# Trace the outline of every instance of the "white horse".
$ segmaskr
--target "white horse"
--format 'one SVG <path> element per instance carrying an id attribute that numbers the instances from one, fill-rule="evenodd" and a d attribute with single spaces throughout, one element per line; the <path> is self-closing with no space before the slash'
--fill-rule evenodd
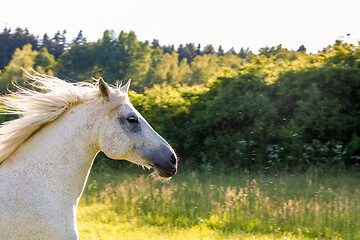
<path id="1" fill-rule="evenodd" d="M 85 83 L 72 84 L 56 78 L 39 74 L 31 75 L 27 73 L 33 84 L 42 91 L 38 92 L 18 86 L 17 92 L 1 97 L 3 107 L 2 111 L 8 114 L 22 114 L 21 118 L 4 123 L 0 128 L 0 239 L 67 239 L 79 239 L 76 221 L 77 207 L 90 171 L 94 158 L 100 150 L 112 159 L 125 159 L 140 165 L 154 168 L 159 177 L 169 178 L 177 172 L 177 158 L 174 152 L 167 142 L 153 130 L 143 117 L 139 114 L 129 101 L 128 92 L 130 81 L 122 87 L 112 87 L 106 84 L 101 78 L 95 84 Z"/>

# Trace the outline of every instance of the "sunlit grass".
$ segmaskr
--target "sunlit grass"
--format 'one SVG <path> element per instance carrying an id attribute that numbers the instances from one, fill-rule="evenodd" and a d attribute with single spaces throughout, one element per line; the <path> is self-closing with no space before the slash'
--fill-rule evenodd
<path id="1" fill-rule="evenodd" d="M 120 172 L 104 175 L 92 174 L 81 202 L 78 214 L 78 223 L 80 231 L 80 239 L 317 239 L 360 239 L 360 190 L 359 177 L 339 173 L 334 175 L 328 174 L 311 173 L 296 175 L 286 173 L 278 174 L 255 174 L 233 173 L 229 174 L 214 172 L 201 173 L 197 172 L 181 172 L 168 183 L 161 183 L 155 182 L 145 174 Z"/>

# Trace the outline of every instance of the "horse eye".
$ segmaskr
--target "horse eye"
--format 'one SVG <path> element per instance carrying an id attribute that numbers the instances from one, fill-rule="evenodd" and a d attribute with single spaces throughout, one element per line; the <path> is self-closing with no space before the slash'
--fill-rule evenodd
<path id="1" fill-rule="evenodd" d="M 136 116 L 131 116 L 127 118 L 128 121 L 132 123 L 134 123 L 138 122 L 138 117 Z"/>

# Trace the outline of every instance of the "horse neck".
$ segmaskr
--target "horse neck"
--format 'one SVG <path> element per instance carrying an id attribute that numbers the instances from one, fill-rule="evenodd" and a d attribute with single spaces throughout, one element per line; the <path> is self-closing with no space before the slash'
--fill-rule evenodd
<path id="1" fill-rule="evenodd" d="M 10 160 L 19 168 L 33 176 L 37 181 L 41 181 L 47 187 L 55 191 L 59 191 L 62 195 L 78 201 L 81 195 L 89 173 L 94 158 L 99 150 L 97 137 L 98 135 L 98 129 L 96 119 L 98 119 L 97 113 L 89 103 L 85 103 L 71 108 L 56 120 L 43 128 L 38 132 L 27 140 L 13 155 Z"/>

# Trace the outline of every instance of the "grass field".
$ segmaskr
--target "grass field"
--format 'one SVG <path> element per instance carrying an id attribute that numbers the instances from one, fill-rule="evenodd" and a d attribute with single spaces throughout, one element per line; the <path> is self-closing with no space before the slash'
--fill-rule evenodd
<path id="1" fill-rule="evenodd" d="M 300 174 L 278 173 L 263 173 L 253 174 L 247 173 L 199 172 L 181 171 L 169 182 L 164 183 L 154 181 L 146 170 L 139 169 L 139 171 L 124 171 L 100 174 L 95 172 L 91 174 L 79 207 L 78 216 L 78 224 L 81 240 L 94 239 L 254 239 L 360 239 L 360 175 L 341 173 L 320 173 L 316 171 Z"/>

